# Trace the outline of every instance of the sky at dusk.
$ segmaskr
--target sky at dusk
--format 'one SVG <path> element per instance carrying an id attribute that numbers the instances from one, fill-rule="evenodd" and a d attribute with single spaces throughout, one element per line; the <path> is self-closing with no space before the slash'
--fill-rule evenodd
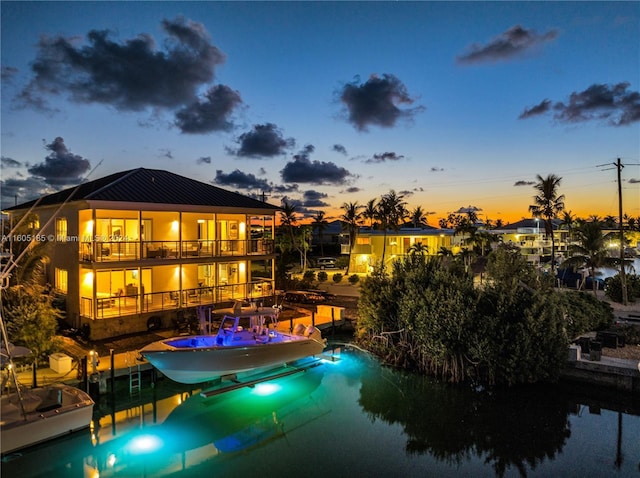
<path id="1" fill-rule="evenodd" d="M 621 157 L 625 214 L 640 215 L 640 2 L 90 2 L 1 2 L 1 191 L 3 208 L 67 187 L 119 171 L 141 167 L 166 170 L 244 194 L 264 196 L 278 206 L 284 197 L 309 216 L 323 209 L 328 220 L 338 217 L 343 202 L 365 203 L 392 190 L 403 195 L 409 209 L 420 205 L 434 227 L 440 218 L 472 205 L 482 218 L 512 222 L 528 216 L 537 174 L 562 176 L 560 192 L 565 195 L 565 208 L 580 217 L 618 215 L 615 161 Z"/>

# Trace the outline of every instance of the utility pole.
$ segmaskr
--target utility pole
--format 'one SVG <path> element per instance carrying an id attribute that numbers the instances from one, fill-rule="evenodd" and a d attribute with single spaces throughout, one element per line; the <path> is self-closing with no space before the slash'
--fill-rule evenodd
<path id="1" fill-rule="evenodd" d="M 617 170 L 617 174 L 619 217 L 619 226 L 620 244 L 619 249 L 620 271 L 620 278 L 622 293 L 622 305 L 628 305 L 628 296 L 624 256 L 625 245 L 624 240 L 623 206 L 622 203 L 622 191 L 621 172 L 624 167 L 620 158 L 617 158 L 616 162 L 611 163 Z M 599 165 L 596 167 L 608 166 L 611 164 L 609 163 L 605 164 Z M 610 170 L 614 168 L 606 168 Z"/>
<path id="2" fill-rule="evenodd" d="M 619 203 L 619 221 L 620 243 L 619 258 L 620 256 L 620 279 L 622 291 L 622 304 L 626 306 L 628 302 L 628 297 L 626 283 L 626 276 L 624 260 L 624 232 L 623 217 L 622 194 L 621 175 L 621 171 L 624 166 L 621 162 L 621 158 L 617 158 L 615 165 L 617 169 L 617 175 Z"/>

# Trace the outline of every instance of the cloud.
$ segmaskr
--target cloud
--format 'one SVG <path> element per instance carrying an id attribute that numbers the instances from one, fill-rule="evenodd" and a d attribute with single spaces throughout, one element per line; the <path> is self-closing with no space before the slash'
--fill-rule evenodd
<path id="1" fill-rule="evenodd" d="M 170 149 L 166 148 L 164 148 L 159 150 L 161 154 L 158 157 L 170 159 L 174 159 L 173 153 Z"/>
<path id="2" fill-rule="evenodd" d="M 139 111 L 149 108 L 175 108 L 192 104 L 197 98 L 197 90 L 213 80 L 216 66 L 224 63 L 225 55 L 212 44 L 209 35 L 202 24 L 179 17 L 173 20 L 163 20 L 161 26 L 168 38 L 163 42 L 164 50 L 156 49 L 156 43 L 151 35 L 144 33 L 123 42 L 112 41 L 109 30 L 91 30 L 87 35 L 87 41 L 81 45 L 81 38 L 42 37 L 37 46 L 37 56 L 31 67 L 33 77 L 18 99 L 26 106 L 46 109 L 46 96 L 64 96 L 75 102 L 88 104 L 96 103 L 109 105 L 123 111 Z"/>
<path id="3" fill-rule="evenodd" d="M 322 200 L 328 198 L 328 194 L 313 190 L 306 190 L 303 194 L 302 205 L 307 208 L 318 207 L 326 207 L 330 204 Z"/>
<path id="4" fill-rule="evenodd" d="M 199 164 L 211 164 L 212 160 L 210 156 L 206 156 L 208 157 L 201 157 L 196 160 L 196 163 Z"/>
<path id="5" fill-rule="evenodd" d="M 346 169 L 338 166 L 332 162 L 311 161 L 309 156 L 315 149 L 313 145 L 306 145 L 303 150 L 293 156 L 293 161 L 288 162 L 280 172 L 283 181 L 287 183 L 295 182 L 300 183 L 323 184 L 345 184 L 349 177 L 354 176 Z"/>
<path id="6" fill-rule="evenodd" d="M 627 125 L 640 120 L 640 94 L 636 91 L 627 91 L 629 83 L 623 82 L 615 85 L 595 84 L 581 92 L 571 94 L 567 103 L 558 102 L 554 106 L 554 118 L 559 121 L 572 123 L 600 119 L 607 119 L 610 124 L 616 126 Z"/>
<path id="7" fill-rule="evenodd" d="M 345 190 L 341 192 L 348 193 L 356 193 L 361 191 L 361 188 L 354 186 L 350 187 L 349 187 Z"/>
<path id="8" fill-rule="evenodd" d="M 537 184 L 533 181 L 519 180 L 514 183 L 515 188 L 516 187 L 523 186 L 531 186 Z"/>
<path id="9" fill-rule="evenodd" d="M 2 156 L 1 158 L 0 156 L 0 167 L 5 168 L 18 168 L 22 166 L 22 163 L 16 160 L 9 157 Z"/>
<path id="10" fill-rule="evenodd" d="M 543 34 L 538 34 L 535 30 L 526 29 L 519 25 L 515 25 L 504 32 L 485 45 L 477 44 L 472 44 L 467 48 L 468 52 L 457 57 L 457 62 L 461 64 L 488 63 L 494 63 L 500 61 L 507 61 L 521 56 L 527 52 L 547 42 L 554 40 L 558 34 L 557 30 L 551 30 Z"/>
<path id="11" fill-rule="evenodd" d="M 286 194 L 299 191 L 299 186 L 296 184 L 290 184 L 288 185 L 272 185 L 272 192 L 276 193 L 277 194 Z"/>
<path id="12" fill-rule="evenodd" d="M 551 108 L 551 100 L 545 99 L 539 104 L 529 108 L 525 108 L 523 112 L 519 115 L 518 119 L 524 119 L 539 115 L 548 112 Z"/>
<path id="13" fill-rule="evenodd" d="M 478 212 L 483 210 L 482 208 L 478 208 L 478 207 L 470 205 L 466 207 L 462 207 L 455 211 L 454 212 L 454 213 L 463 214 L 473 213 Z"/>
<path id="14" fill-rule="evenodd" d="M 403 190 L 398 192 L 399 195 L 405 197 L 411 196 L 415 194 L 415 192 L 411 190 Z"/>
<path id="15" fill-rule="evenodd" d="M 398 161 L 404 159 L 404 155 L 399 155 L 394 152 L 387 152 L 383 153 L 379 153 L 375 154 L 370 158 L 369 158 L 363 162 L 369 164 L 382 163 L 388 161 Z"/>
<path id="16" fill-rule="evenodd" d="M 257 178 L 254 174 L 249 173 L 245 173 L 237 169 L 227 175 L 221 170 L 216 170 L 216 176 L 213 182 L 216 184 L 228 186 L 233 186 L 239 189 L 243 189 L 247 190 L 254 189 L 258 189 L 262 191 L 270 191 L 271 187 L 267 180 Z"/>
<path id="17" fill-rule="evenodd" d="M 594 84 L 580 92 L 574 92 L 570 94 L 569 99 L 565 102 L 557 102 L 551 107 L 551 100 L 545 100 L 538 105 L 525 110 L 518 118 L 523 119 L 553 111 L 553 118 L 560 123 L 575 123 L 596 120 L 603 120 L 613 126 L 625 126 L 640 120 L 640 92 L 627 90 L 630 86 L 628 82 L 622 82 L 614 85 Z"/>
<path id="18" fill-rule="evenodd" d="M 2 200 L 2 208 L 10 207 L 17 203 L 17 204 L 36 199 L 43 195 L 56 191 L 48 185 L 42 178 L 31 176 L 26 178 L 9 178 L 0 180 L 0 189 Z"/>
<path id="19" fill-rule="evenodd" d="M 333 152 L 337 152 L 346 156 L 348 155 L 346 148 L 343 145 L 339 144 L 334 144 L 332 148 Z"/>
<path id="20" fill-rule="evenodd" d="M 291 138 L 284 139 L 281 131 L 275 124 L 269 123 L 255 125 L 251 131 L 241 134 L 235 141 L 241 146 L 237 149 L 226 148 L 228 153 L 236 156 L 253 158 L 264 157 L 275 157 L 286 153 L 286 150 L 295 146 L 295 140 Z"/>
<path id="21" fill-rule="evenodd" d="M 430 170 L 430 172 L 441 172 L 445 171 L 445 169 L 440 167 L 431 167 Z"/>
<path id="22" fill-rule="evenodd" d="M 55 187 L 59 187 L 75 185 L 81 182 L 86 173 L 90 170 L 90 164 L 89 160 L 70 152 L 65 144 L 63 138 L 57 137 L 52 143 L 45 145 L 45 148 L 51 152 L 42 163 L 37 164 L 28 168 L 29 173 L 42 179 L 47 184 Z"/>
<path id="23" fill-rule="evenodd" d="M 415 101 L 409 94 L 406 87 L 398 78 L 391 74 L 383 74 L 381 78 L 373 74 L 365 83 L 359 84 L 360 80 L 358 76 L 353 82 L 347 84 L 338 92 L 340 100 L 343 104 L 347 114 L 347 120 L 360 131 L 367 131 L 369 126 L 374 125 L 387 128 L 394 127 L 399 120 L 404 119 L 410 120 L 417 114 L 425 110 L 424 106 L 418 106 L 411 108 L 400 109 L 398 105 L 412 105 Z"/>
<path id="24" fill-rule="evenodd" d="M 632 178 L 631 177 L 628 181 L 628 183 L 632 184 L 636 184 L 640 183 L 640 179 Z"/>
<path id="25" fill-rule="evenodd" d="M 228 131 L 233 127 L 233 123 L 228 119 L 236 107 L 243 103 L 239 93 L 224 85 L 218 85 L 209 89 L 205 95 L 204 101 L 199 100 L 194 102 L 175 113 L 175 124 L 180 129 L 182 133 L 201 134 L 216 131 Z"/>

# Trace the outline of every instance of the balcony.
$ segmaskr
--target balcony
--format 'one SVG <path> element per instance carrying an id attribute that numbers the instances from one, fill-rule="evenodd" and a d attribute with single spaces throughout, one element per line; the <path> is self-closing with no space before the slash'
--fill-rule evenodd
<path id="1" fill-rule="evenodd" d="M 95 300 L 90 297 L 81 297 L 81 316 L 86 318 L 99 319 L 124 316 L 157 311 L 175 310 L 203 305 L 210 305 L 227 301 L 266 297 L 273 295 L 273 284 L 271 280 L 260 280 L 239 284 L 231 284 L 212 287 L 200 287 L 188 289 L 145 293 L 141 294 L 117 292 L 113 294 L 106 292 L 97 292 Z"/>
<path id="2" fill-rule="evenodd" d="M 80 260 L 84 262 L 114 262 L 164 259 L 183 259 L 257 255 L 271 255 L 274 251 L 274 239 L 249 239 L 247 240 L 201 240 L 179 241 L 123 241 L 83 242 L 79 244 Z"/>

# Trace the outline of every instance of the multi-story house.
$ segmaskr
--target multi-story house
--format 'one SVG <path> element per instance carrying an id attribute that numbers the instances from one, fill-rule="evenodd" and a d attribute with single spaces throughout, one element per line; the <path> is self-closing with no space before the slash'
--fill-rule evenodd
<path id="1" fill-rule="evenodd" d="M 165 171 L 140 168 L 114 174 L 7 209 L 12 221 L 30 211 L 36 215 L 42 228 L 39 237 L 47 240 L 46 280 L 66 299 L 67 322 L 87 332 L 94 340 L 170 325 L 180 311 L 200 305 L 212 305 L 238 299 L 259 299 L 273 294 L 275 254 L 273 244 L 276 206 Z"/>
<path id="2" fill-rule="evenodd" d="M 505 225 L 499 229 L 494 229 L 490 231 L 493 234 L 497 235 L 502 243 L 509 243 L 520 247 L 521 253 L 527 260 L 530 263 L 537 266 L 550 262 L 551 256 L 552 243 L 551 238 L 546 235 L 544 221 L 544 219 L 523 219 L 514 223 Z M 556 260 L 560 261 L 564 258 L 568 257 L 569 239 L 569 230 L 559 228 L 560 220 L 553 220 L 553 236 L 554 234 Z"/>
<path id="3" fill-rule="evenodd" d="M 383 255 L 387 265 L 397 258 L 408 254 L 413 250 L 420 250 L 426 255 L 437 255 L 446 250 L 455 255 L 465 250 L 474 247 L 469 242 L 470 236 L 460 233 L 456 235 L 452 229 L 440 229 L 432 227 L 423 228 L 405 228 L 385 231 L 360 228 L 352 251 L 349 271 L 356 273 L 368 273 L 375 264 L 379 263 Z M 552 243 L 550 238 L 546 237 L 543 219 L 524 219 L 497 229 L 488 230 L 497 239 L 487 246 L 493 248 L 499 243 L 510 243 L 519 247 L 523 256 L 531 263 L 538 266 L 550 261 Z M 556 256 L 559 261 L 568 255 L 568 231 L 558 228 L 559 221 L 554 221 L 554 234 L 556 249 Z M 348 237 L 344 234 L 341 253 L 349 254 Z M 422 244 L 416 249 L 418 243 Z"/>
<path id="4" fill-rule="evenodd" d="M 444 248 L 455 253 L 459 252 L 462 238 L 454 235 L 452 230 L 428 227 L 422 228 L 403 228 L 396 230 L 383 231 L 366 228 L 360 228 L 357 235 L 351 252 L 349 272 L 366 274 L 372 270 L 373 266 L 380 262 L 384 258 L 384 263 L 388 264 L 402 256 L 408 255 L 411 251 L 420 249 L 425 255 L 436 255 Z M 349 254 L 349 244 L 343 244 L 342 253 Z"/>

